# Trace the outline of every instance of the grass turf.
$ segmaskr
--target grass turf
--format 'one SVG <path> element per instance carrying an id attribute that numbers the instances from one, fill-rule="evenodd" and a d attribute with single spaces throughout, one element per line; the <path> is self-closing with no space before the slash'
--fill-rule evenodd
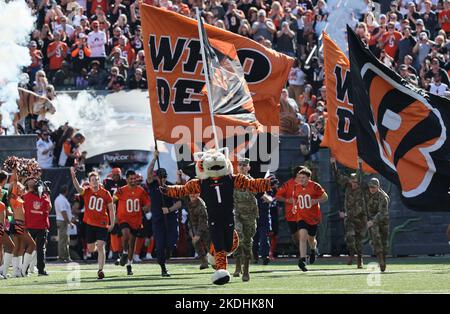
<path id="1" fill-rule="evenodd" d="M 39 277 L 35 274 L 25 278 L 10 278 L 6 280 L 0 280 L 0 293 L 26 294 L 33 293 L 84 293 L 97 294 L 120 293 L 124 294 L 133 293 L 212 294 L 268 294 L 281 293 L 285 294 L 316 293 L 450 293 L 450 255 L 440 257 L 415 257 L 388 259 L 388 267 L 386 272 L 378 276 L 376 265 L 370 263 L 376 260 L 365 258 L 365 269 L 359 270 L 354 266 L 347 266 L 345 258 L 319 258 L 314 265 L 309 266 L 310 271 L 306 273 L 299 271 L 295 260 L 280 259 L 266 266 L 252 264 L 250 270 L 251 280 L 245 283 L 239 278 L 232 278 L 230 283 L 224 286 L 215 286 L 210 283 L 212 269 L 199 271 L 197 261 L 169 262 L 168 268 L 173 277 L 169 278 L 161 278 L 159 266 L 153 263 L 137 264 L 133 265 L 134 276 L 127 276 L 125 267 L 107 264 L 104 270 L 106 277 L 103 281 L 97 280 L 97 269 L 95 264 L 79 264 L 79 271 L 70 265 L 47 264 L 48 277 Z M 229 271 L 234 271 L 234 265 L 230 265 Z M 79 274 L 79 284 L 76 282 Z"/>

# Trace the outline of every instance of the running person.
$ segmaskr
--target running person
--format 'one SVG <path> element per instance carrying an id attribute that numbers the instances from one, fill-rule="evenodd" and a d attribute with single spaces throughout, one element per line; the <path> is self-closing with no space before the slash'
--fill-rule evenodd
<path id="1" fill-rule="evenodd" d="M 296 177 L 288 181 L 281 187 L 276 196 L 278 200 L 286 203 L 286 219 L 292 234 L 298 240 L 300 257 L 298 264 L 299 268 L 303 271 L 307 271 L 306 264 L 306 260 L 307 244 L 309 243 L 311 249 L 310 264 L 313 264 L 315 260 L 317 244 L 316 237 L 318 226 L 321 220 L 320 203 L 328 201 L 328 195 L 319 184 L 311 180 L 311 171 L 305 167 L 297 167 Z"/>
<path id="2" fill-rule="evenodd" d="M 122 178 L 122 173 L 121 169 L 117 167 L 112 169 L 111 173 L 111 177 L 108 176 L 103 182 L 104 188 L 112 195 L 116 194 L 117 189 L 127 184 L 126 180 Z M 115 260 L 115 264 L 119 266 L 119 254 L 122 250 L 121 238 L 121 234 L 119 226 L 117 220 L 110 234 L 110 245 L 111 259 Z M 117 204 L 115 203 L 115 204 L 117 208 Z"/>
<path id="3" fill-rule="evenodd" d="M 98 252 L 98 279 L 104 279 L 104 274 L 103 269 L 106 257 L 105 252 L 105 245 L 107 240 L 108 234 L 114 226 L 115 220 L 115 214 L 113 200 L 109 192 L 100 185 L 100 180 L 99 176 L 96 172 L 92 172 L 88 175 L 89 187 L 85 188 L 81 187 L 76 177 L 75 171 L 73 167 L 71 167 L 71 171 L 72 181 L 76 190 L 83 198 L 85 209 L 83 221 L 86 225 L 86 234 L 88 250 L 91 253 L 95 252 L 96 247 Z"/>
<path id="4" fill-rule="evenodd" d="M 127 275 L 133 275 L 132 270 L 133 253 L 134 253 L 136 237 L 140 229 L 143 229 L 142 218 L 143 220 L 142 210 L 147 211 L 151 204 L 149 196 L 143 188 L 138 185 L 138 179 L 135 171 L 129 170 L 126 174 L 127 185 L 118 189 L 114 196 L 114 200 L 118 201 L 117 215 L 120 229 L 122 233 L 122 242 L 123 252 L 120 261 L 120 265 L 124 267 L 127 263 Z"/>

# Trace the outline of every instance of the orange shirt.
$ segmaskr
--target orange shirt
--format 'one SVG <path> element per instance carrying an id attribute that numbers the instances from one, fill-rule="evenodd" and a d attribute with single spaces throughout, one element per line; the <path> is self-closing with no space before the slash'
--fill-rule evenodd
<path id="1" fill-rule="evenodd" d="M 394 31 L 392 35 L 387 32 L 383 34 L 381 39 L 383 44 L 389 38 L 388 42 L 385 44 L 384 49 L 385 51 L 390 57 L 395 58 L 396 53 L 398 49 L 398 42 L 402 39 L 402 35 L 399 31 Z"/>
<path id="2" fill-rule="evenodd" d="M 441 28 L 446 32 L 450 32 L 450 10 L 442 10 L 439 14 L 439 20 L 441 20 L 446 16 L 448 20 L 448 22 L 442 22 L 441 24 Z"/>
<path id="3" fill-rule="evenodd" d="M 85 206 L 85 210 L 84 215 L 83 222 L 89 225 L 98 227 L 107 228 L 109 227 L 109 223 L 108 204 L 112 203 L 112 198 L 110 194 L 107 190 L 102 187 L 101 186 L 97 192 L 93 192 L 92 188 L 88 187 L 89 188 L 84 189 L 81 194 L 83 198 Z"/>
<path id="4" fill-rule="evenodd" d="M 57 70 L 61 68 L 62 64 L 63 61 L 67 52 L 68 48 L 67 44 L 63 42 L 59 42 L 59 47 L 57 42 L 53 42 L 51 43 L 50 43 L 47 49 L 47 55 L 54 51 L 57 51 L 54 55 L 49 58 L 49 69 L 52 70 Z"/>
<path id="5" fill-rule="evenodd" d="M 309 181 L 307 185 L 304 188 L 301 184 L 297 184 L 294 179 L 290 179 L 279 189 L 276 195 L 278 199 L 282 197 L 287 200 L 292 199 L 294 204 L 285 203 L 285 216 L 287 221 L 298 221 L 302 220 L 311 225 L 315 225 L 321 222 L 320 204 L 311 205 L 311 200 L 320 198 L 324 193 L 323 188 L 317 183 L 313 181 Z"/>
<path id="6" fill-rule="evenodd" d="M 127 185 L 119 188 L 116 192 L 113 198 L 118 201 L 117 214 L 119 224 L 124 223 L 128 223 L 132 229 L 138 229 L 142 228 L 142 207 L 149 207 L 151 202 L 149 197 L 145 190 L 141 186 L 137 186 L 132 188 Z"/>

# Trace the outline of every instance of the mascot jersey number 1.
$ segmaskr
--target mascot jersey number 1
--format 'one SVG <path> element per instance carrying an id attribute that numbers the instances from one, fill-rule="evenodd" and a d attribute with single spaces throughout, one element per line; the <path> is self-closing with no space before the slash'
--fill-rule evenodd
<path id="1" fill-rule="evenodd" d="M 178 198 L 192 194 L 200 193 L 201 197 L 205 202 L 207 209 L 209 230 L 212 243 L 214 247 L 214 256 L 216 268 L 212 278 L 213 283 L 218 284 L 226 284 L 230 279 L 230 275 L 227 269 L 227 256 L 237 245 L 237 241 L 233 239 L 238 236 L 234 231 L 234 210 L 233 193 L 235 188 L 249 191 L 255 193 L 260 193 L 271 190 L 276 181 L 273 176 L 266 179 L 250 179 L 243 175 L 239 174 L 233 174 L 233 168 L 226 151 L 212 149 L 205 152 L 195 153 L 194 157 L 196 161 L 196 174 L 197 178 L 189 181 L 184 185 L 166 186 L 162 188 L 162 192 L 173 198 Z"/>

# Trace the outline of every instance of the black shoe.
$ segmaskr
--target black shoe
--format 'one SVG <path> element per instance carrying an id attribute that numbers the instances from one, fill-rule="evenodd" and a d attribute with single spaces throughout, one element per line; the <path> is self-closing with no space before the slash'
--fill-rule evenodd
<path id="1" fill-rule="evenodd" d="M 128 254 L 122 254 L 121 258 L 120 259 L 120 266 L 125 266 L 127 264 L 128 258 Z"/>
<path id="2" fill-rule="evenodd" d="M 117 258 L 114 263 L 117 267 L 118 266 L 120 265 L 120 258 Z"/>
<path id="3" fill-rule="evenodd" d="M 253 263 L 256 264 L 258 264 L 259 260 L 259 257 L 254 257 L 253 259 Z"/>
<path id="4" fill-rule="evenodd" d="M 98 273 L 98 279 L 100 280 L 104 279 L 105 276 L 102 270 L 99 270 Z"/>
<path id="5" fill-rule="evenodd" d="M 127 275 L 131 276 L 132 274 L 133 276 L 132 267 L 131 265 L 128 265 L 126 266 L 127 270 Z"/>
<path id="6" fill-rule="evenodd" d="M 303 272 L 305 272 L 309 270 L 306 267 L 305 261 L 303 259 L 299 259 L 298 266 Z"/>
<path id="7" fill-rule="evenodd" d="M 39 271 L 38 274 L 38 276 L 48 276 L 49 275 L 44 269 L 43 271 Z"/>
<path id="8" fill-rule="evenodd" d="M 316 250 L 311 250 L 311 253 L 309 257 L 309 264 L 314 264 L 314 263 L 316 259 Z"/>
<path id="9" fill-rule="evenodd" d="M 170 272 L 169 274 L 167 270 L 163 270 L 161 274 L 162 277 L 171 277 Z"/>
<path id="10" fill-rule="evenodd" d="M 264 258 L 263 259 L 263 265 L 268 265 L 270 261 L 271 260 L 267 257 L 266 257 Z"/>

